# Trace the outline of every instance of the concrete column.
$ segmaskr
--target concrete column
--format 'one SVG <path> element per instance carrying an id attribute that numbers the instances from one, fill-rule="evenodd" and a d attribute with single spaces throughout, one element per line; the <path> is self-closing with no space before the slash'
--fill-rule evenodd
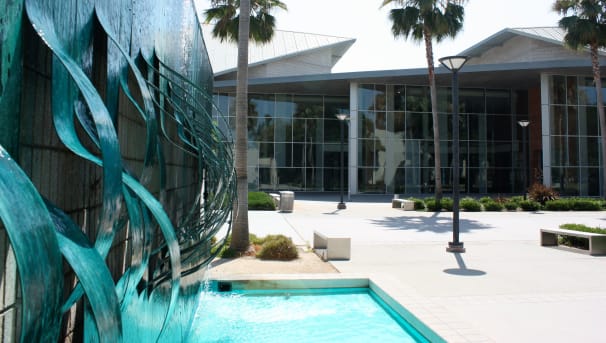
<path id="1" fill-rule="evenodd" d="M 542 167 L 543 177 L 543 184 L 547 186 L 551 187 L 551 155 L 550 118 L 549 95 L 549 81 L 550 75 L 542 72 L 541 77 L 541 118 L 542 126 L 541 130 L 542 138 L 542 151 L 543 163 Z"/>
<path id="2" fill-rule="evenodd" d="M 352 82 L 350 85 L 350 112 L 348 144 L 349 151 L 348 166 L 348 200 L 350 195 L 359 193 L 357 188 L 358 180 L 357 168 L 358 164 L 357 157 L 358 159 L 358 147 L 357 143 L 358 139 L 357 135 L 358 131 L 358 83 Z"/>

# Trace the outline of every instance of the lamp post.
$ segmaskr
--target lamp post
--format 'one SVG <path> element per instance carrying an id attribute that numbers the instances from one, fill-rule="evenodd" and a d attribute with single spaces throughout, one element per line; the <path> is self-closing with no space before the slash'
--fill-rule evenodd
<path id="1" fill-rule="evenodd" d="M 339 210 L 346 209 L 346 205 L 343 200 L 344 176 L 344 159 L 343 155 L 344 139 L 344 122 L 349 119 L 349 115 L 345 113 L 340 113 L 335 115 L 340 122 L 340 201 L 337 207 Z"/>
<path id="2" fill-rule="evenodd" d="M 522 128 L 523 146 L 523 183 L 524 195 L 524 199 L 526 199 L 526 190 L 528 186 L 528 178 L 527 155 L 527 128 L 530 123 L 528 120 L 519 120 L 518 123 Z"/>
<path id="3" fill-rule="evenodd" d="M 458 109 L 459 105 L 458 82 L 458 72 L 466 62 L 468 58 L 467 56 L 447 56 L 439 59 L 439 62 L 450 71 L 452 72 L 452 101 L 453 115 L 452 119 L 453 153 L 453 209 L 453 241 L 448 243 L 447 252 L 461 253 L 465 252 L 464 243 L 459 241 L 459 184 L 460 180 L 459 173 L 459 116 Z"/>

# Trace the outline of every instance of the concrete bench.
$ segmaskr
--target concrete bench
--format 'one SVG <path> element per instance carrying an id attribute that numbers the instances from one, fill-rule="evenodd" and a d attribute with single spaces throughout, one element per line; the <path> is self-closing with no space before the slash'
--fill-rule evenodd
<path id="1" fill-rule="evenodd" d="M 601 234 L 562 229 L 540 229 L 540 240 L 541 246 L 558 246 L 558 236 L 570 236 L 584 238 L 588 239 L 589 243 L 589 249 L 588 253 L 591 255 L 606 255 L 606 235 Z"/>
<path id="2" fill-rule="evenodd" d="M 399 208 L 403 210 L 410 211 L 414 210 L 414 201 L 410 200 L 402 199 L 393 199 L 392 202 L 392 208 Z"/>
<path id="3" fill-rule="evenodd" d="M 329 236 L 323 233 L 314 230 L 313 243 L 313 248 L 315 253 L 325 261 L 330 260 L 350 260 L 351 243 L 351 239 L 348 237 Z"/>

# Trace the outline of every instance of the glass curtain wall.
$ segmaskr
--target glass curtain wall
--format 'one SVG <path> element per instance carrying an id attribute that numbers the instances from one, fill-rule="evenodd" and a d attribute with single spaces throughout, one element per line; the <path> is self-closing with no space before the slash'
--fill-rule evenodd
<path id="1" fill-rule="evenodd" d="M 600 190 L 601 170 L 600 166 L 601 146 L 599 127 L 599 119 L 597 113 L 595 88 L 592 77 L 584 76 L 572 76 L 554 75 L 549 77 L 549 129 L 551 153 L 551 187 L 563 195 L 586 196 L 599 196 Z"/>
<path id="2" fill-rule="evenodd" d="M 409 85 L 360 84 L 358 90 L 358 192 L 363 193 L 429 194 L 434 193 L 434 162 L 433 123 L 429 87 Z M 460 133 L 460 174 L 459 187 L 462 192 L 481 194 L 488 193 L 513 193 L 522 191 L 521 172 L 521 144 L 516 124 L 516 115 L 512 113 L 514 108 L 528 108 L 528 103 L 514 106 L 516 99 L 509 90 L 473 89 L 461 89 L 459 93 Z M 452 191 L 453 183 L 451 171 L 452 161 L 452 101 L 450 88 L 438 88 L 438 103 L 441 149 L 442 180 L 445 193 Z M 528 101 L 523 96 L 520 101 Z"/>
<path id="3" fill-rule="evenodd" d="M 340 123 L 334 115 L 341 111 L 350 109 L 348 96 L 334 96 L 283 94 L 249 94 L 248 141 L 248 168 L 249 190 L 269 191 L 274 190 L 313 191 L 335 191 L 339 190 Z M 232 130 L 235 138 L 235 94 L 214 94 L 215 102 L 220 110 L 228 119 L 222 130 Z M 345 167 L 347 164 L 347 144 L 344 148 Z M 347 127 L 344 132 L 347 141 Z"/>

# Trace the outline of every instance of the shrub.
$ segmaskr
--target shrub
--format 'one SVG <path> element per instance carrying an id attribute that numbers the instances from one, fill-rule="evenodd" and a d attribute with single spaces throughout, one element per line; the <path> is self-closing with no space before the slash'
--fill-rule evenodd
<path id="1" fill-rule="evenodd" d="M 494 202 L 494 201 L 491 197 L 487 196 L 486 196 L 479 198 L 480 203 L 485 204 L 489 202 Z"/>
<path id="2" fill-rule="evenodd" d="M 559 199 L 555 200 L 547 201 L 544 206 L 546 210 L 553 211 L 567 211 L 571 209 L 570 202 L 569 200 L 565 199 Z"/>
<path id="3" fill-rule="evenodd" d="M 525 211 L 537 211 L 540 209 L 541 205 L 539 202 L 532 200 L 524 200 L 519 203 L 519 207 L 520 207 Z"/>
<path id="4" fill-rule="evenodd" d="M 283 235 L 269 235 L 265 238 L 260 250 L 257 254 L 257 257 L 261 259 L 272 260 L 292 260 L 298 258 L 298 252 L 297 248 L 294 244 L 290 238 Z"/>
<path id="5" fill-rule="evenodd" d="M 530 199 L 540 203 L 541 205 L 545 205 L 547 201 L 555 200 L 559 198 L 559 194 L 551 188 L 539 183 L 534 183 L 528 190 L 528 194 Z"/>
<path id="6" fill-rule="evenodd" d="M 273 200 L 269 194 L 262 192 L 248 192 L 248 202 L 249 210 L 276 210 L 276 208 Z"/>
<path id="7" fill-rule="evenodd" d="M 504 205 L 498 202 L 494 201 L 488 201 L 483 204 L 485 210 L 488 211 L 496 211 L 498 212 L 503 210 L 504 209 Z M 517 204 L 514 204 L 515 206 L 514 210 L 517 209 Z"/>
<path id="8" fill-rule="evenodd" d="M 411 198 L 407 199 L 410 200 L 414 202 L 414 209 L 417 210 L 425 210 L 425 204 L 423 200 L 416 198 L 411 197 Z"/>
<path id="9" fill-rule="evenodd" d="M 452 198 L 447 197 L 443 197 L 441 200 L 441 209 L 443 209 L 447 211 L 452 211 L 453 207 L 453 202 Z"/>
<path id="10" fill-rule="evenodd" d="M 469 197 L 466 197 L 460 200 L 460 208 L 470 212 L 477 212 L 481 211 L 482 207 L 482 204 L 478 201 L 474 199 Z"/>
<path id="11" fill-rule="evenodd" d="M 506 210 L 511 211 L 516 211 L 519 207 L 519 203 L 520 202 L 514 201 L 510 199 L 510 200 L 505 201 L 503 204 Z"/>
<path id="12" fill-rule="evenodd" d="M 211 250 L 211 254 L 214 254 L 219 248 L 220 250 L 216 256 L 223 258 L 235 258 L 240 256 L 242 254 L 230 248 L 231 240 L 231 233 L 226 239 L 224 245 L 214 246 Z M 263 240 L 258 238 L 255 234 L 249 234 L 249 240 L 251 244 L 261 244 Z M 215 244 L 217 240 L 215 236 L 211 240 L 212 244 Z"/>
<path id="13" fill-rule="evenodd" d="M 437 208 L 436 204 L 435 199 L 431 198 L 427 199 L 425 201 L 426 210 L 431 212 L 435 212 L 439 211 Z"/>
<path id="14" fill-rule="evenodd" d="M 509 198 L 509 201 L 514 202 L 519 204 L 521 202 L 525 200 L 527 200 L 522 196 L 513 196 Z"/>
<path id="15" fill-rule="evenodd" d="M 439 207 L 436 203 L 435 198 L 431 197 L 425 199 L 425 204 L 427 211 L 440 212 L 442 209 L 446 211 L 452 211 L 453 201 L 451 198 L 447 197 L 443 197 L 440 202 Z"/>
<path id="16" fill-rule="evenodd" d="M 599 200 L 588 199 L 572 198 L 574 199 L 569 199 L 570 207 L 572 210 L 579 211 L 598 211 L 602 210 L 602 205 Z"/>

